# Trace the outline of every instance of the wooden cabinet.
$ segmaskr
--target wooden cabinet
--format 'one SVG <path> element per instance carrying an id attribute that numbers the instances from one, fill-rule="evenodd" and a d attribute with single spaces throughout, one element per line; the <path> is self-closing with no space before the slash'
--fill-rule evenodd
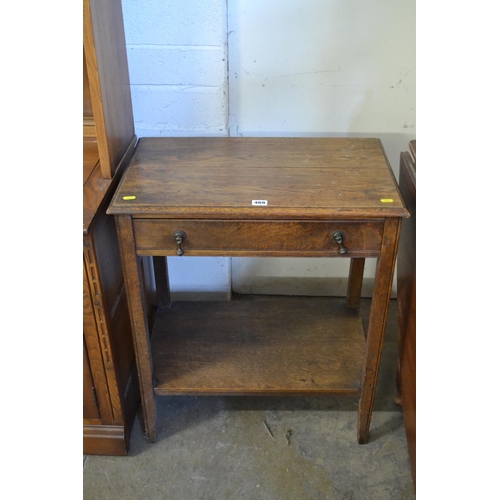
<path id="1" fill-rule="evenodd" d="M 84 0 L 84 29 L 83 33 L 84 57 L 84 138 L 96 141 L 99 155 L 100 170 L 103 179 L 112 179 L 117 172 L 126 153 L 135 144 L 135 139 L 129 80 L 122 11 L 120 0 Z"/>
<path id="2" fill-rule="evenodd" d="M 133 342 L 125 293 L 114 219 L 105 212 L 122 172 L 133 154 L 136 142 L 133 120 L 121 7 L 120 0 L 84 0 L 83 103 L 83 453 L 91 454 L 126 455 L 130 430 L 139 404 L 139 395 Z M 141 263 L 147 280 L 148 270 L 146 261 Z"/>
<path id="3" fill-rule="evenodd" d="M 400 401 L 402 405 L 404 418 L 410 465 L 414 486 L 416 486 L 416 141 L 411 141 L 409 148 L 410 152 L 402 152 L 400 156 L 400 174 L 399 186 L 404 200 L 412 217 L 403 221 L 398 256 L 397 289 L 399 350 L 399 361 L 397 383 Z"/>

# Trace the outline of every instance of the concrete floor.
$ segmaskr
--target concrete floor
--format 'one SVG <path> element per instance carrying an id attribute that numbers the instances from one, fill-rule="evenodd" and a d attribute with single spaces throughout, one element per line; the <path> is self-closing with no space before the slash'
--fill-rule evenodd
<path id="1" fill-rule="evenodd" d="M 347 500 L 403 500 L 415 498 L 409 467 L 401 409 L 394 402 L 394 382 L 397 354 L 396 331 L 396 302 L 391 300 L 388 322 L 371 425 L 370 440 L 366 445 L 357 445 L 357 400 L 350 398 L 167 397 L 157 398 L 158 441 L 154 444 L 145 443 L 137 418 L 132 433 L 129 457 L 84 456 L 83 483 L 83 498 L 87 500 L 164 500 L 224 500 L 299 500 L 324 499 Z M 362 300 L 361 315 L 366 325 L 369 301 Z"/>

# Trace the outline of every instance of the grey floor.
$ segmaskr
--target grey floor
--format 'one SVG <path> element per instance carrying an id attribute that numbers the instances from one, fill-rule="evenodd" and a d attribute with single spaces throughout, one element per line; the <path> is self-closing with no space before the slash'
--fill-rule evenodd
<path id="1" fill-rule="evenodd" d="M 154 444 L 145 443 L 137 418 L 132 431 L 129 457 L 84 456 L 83 498 L 89 500 L 121 499 L 156 500 L 164 499 L 181 500 L 223 499 L 268 500 L 336 499 L 341 500 L 403 500 L 415 498 L 408 461 L 403 421 L 401 410 L 394 402 L 394 381 L 397 351 L 396 334 L 396 302 L 391 301 L 368 445 L 357 445 L 357 401 L 352 398 L 270 398 L 244 397 L 163 397 L 157 399 L 158 441 Z M 366 325 L 369 301 L 364 299 L 361 308 L 362 319 Z"/>

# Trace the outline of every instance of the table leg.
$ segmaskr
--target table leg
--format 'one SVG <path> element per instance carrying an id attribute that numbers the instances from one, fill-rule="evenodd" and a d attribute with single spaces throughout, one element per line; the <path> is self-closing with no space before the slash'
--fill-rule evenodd
<path id="1" fill-rule="evenodd" d="M 365 263 L 365 258 L 351 258 L 350 263 L 349 277 L 348 281 L 347 296 L 347 303 L 348 307 L 353 308 L 358 308 L 360 304 L 361 292 L 363 280 L 364 267 Z"/>
<path id="2" fill-rule="evenodd" d="M 156 442 L 156 412 L 153 385 L 153 377 L 149 331 L 147 319 L 144 286 L 142 282 L 138 259 L 135 249 L 132 221 L 131 217 L 127 215 L 116 216 L 116 221 L 123 272 L 133 336 L 141 399 L 144 421 L 145 437 L 148 442 Z"/>
<path id="3" fill-rule="evenodd" d="M 167 258 L 163 256 L 153 256 L 153 262 L 156 286 L 157 302 L 158 311 L 162 311 L 170 306 L 171 299 L 170 294 L 168 274 Z"/>
<path id="4" fill-rule="evenodd" d="M 374 288 L 366 340 L 365 360 L 363 369 L 361 391 L 358 410 L 358 443 L 363 444 L 368 443 L 369 430 L 374 397 L 385 328 L 397 251 L 397 246 L 399 238 L 400 218 L 392 218 L 385 221 L 381 252 L 377 264 Z"/>

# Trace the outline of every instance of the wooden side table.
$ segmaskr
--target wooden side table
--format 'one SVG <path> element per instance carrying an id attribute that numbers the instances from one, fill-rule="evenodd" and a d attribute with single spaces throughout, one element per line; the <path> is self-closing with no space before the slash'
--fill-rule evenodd
<path id="1" fill-rule="evenodd" d="M 379 139 L 295 138 L 143 138 L 140 143 L 107 211 L 116 218 L 135 345 L 146 437 L 150 443 L 156 440 L 155 396 L 181 394 L 208 395 L 351 395 L 359 397 L 358 442 L 367 443 L 373 402 L 402 217 L 408 216 Z M 333 307 L 329 298 L 292 297 L 263 300 L 256 297 L 226 302 L 170 304 L 165 256 L 278 256 L 351 258 L 346 307 Z M 145 312 L 144 286 L 138 263 L 139 256 L 154 256 L 160 310 L 151 339 Z M 368 330 L 365 335 L 357 314 L 365 257 L 378 258 Z M 286 332 L 279 324 L 288 317 Z"/>

